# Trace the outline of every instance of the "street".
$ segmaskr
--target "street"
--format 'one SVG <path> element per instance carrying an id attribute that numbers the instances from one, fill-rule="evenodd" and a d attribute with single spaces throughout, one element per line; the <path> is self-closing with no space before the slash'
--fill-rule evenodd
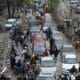
<path id="1" fill-rule="evenodd" d="M 19 5 L 19 12 L 16 8 L 16 12 L 15 10 L 14 15 L 16 17 L 10 18 L 5 18 L 2 16 L 1 15 L 0 22 L 0 29 L 1 27 L 0 34 L 0 80 L 74 80 L 80 80 L 80 56 L 80 48 L 79 44 L 76 44 L 77 41 L 80 42 L 80 34 L 76 32 L 80 29 L 80 25 L 78 25 L 78 21 L 80 20 L 80 14 L 76 14 L 74 10 L 70 6 L 70 3 L 62 0 L 59 0 L 59 2 L 57 6 L 56 5 L 56 17 L 59 21 L 60 24 L 57 23 L 54 18 L 55 15 L 52 14 L 50 6 L 50 1 L 44 1 L 40 0 L 39 2 L 37 1 L 33 2 L 36 4 L 28 4 L 24 3 L 23 7 L 20 8 Z M 73 37 L 78 36 L 76 39 Z M 71 10 L 71 8 L 72 9 L 72 13 Z M 76 47 L 77 45 L 77 49 Z"/>

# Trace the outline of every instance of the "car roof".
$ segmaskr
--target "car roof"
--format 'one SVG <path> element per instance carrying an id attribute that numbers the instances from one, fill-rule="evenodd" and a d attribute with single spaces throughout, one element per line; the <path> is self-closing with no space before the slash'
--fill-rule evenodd
<path id="1" fill-rule="evenodd" d="M 57 36 L 56 35 L 55 40 L 64 40 L 62 36 Z"/>
<path id="2" fill-rule="evenodd" d="M 17 19 L 9 19 L 6 21 L 15 21 Z"/>
<path id="3" fill-rule="evenodd" d="M 53 57 L 49 56 L 45 57 L 41 57 L 41 60 L 44 61 L 49 60 L 53 60 Z"/>
<path id="4" fill-rule="evenodd" d="M 65 58 L 76 58 L 76 54 L 65 54 Z"/>
<path id="5" fill-rule="evenodd" d="M 33 30 L 37 31 L 40 31 L 38 27 L 39 26 L 32 26 L 31 28 L 30 26 L 30 31 L 35 31 Z"/>
<path id="6" fill-rule="evenodd" d="M 60 32 L 55 30 L 54 32 L 53 30 L 53 34 L 56 33 L 60 33 Z"/>
<path id="7" fill-rule="evenodd" d="M 62 46 L 67 47 L 73 47 L 74 48 L 72 44 L 65 44 Z"/>

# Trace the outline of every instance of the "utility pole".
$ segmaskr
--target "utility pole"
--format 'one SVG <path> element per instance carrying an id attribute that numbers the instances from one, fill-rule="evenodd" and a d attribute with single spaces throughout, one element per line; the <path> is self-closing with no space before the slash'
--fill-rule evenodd
<path id="1" fill-rule="evenodd" d="M 8 10 L 8 17 L 10 18 L 11 17 L 10 8 L 9 0 L 7 0 L 7 4 Z"/>

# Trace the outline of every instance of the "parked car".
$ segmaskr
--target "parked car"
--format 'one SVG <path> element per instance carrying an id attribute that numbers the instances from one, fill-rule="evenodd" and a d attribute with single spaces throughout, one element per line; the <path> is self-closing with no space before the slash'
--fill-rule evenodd
<path id="1" fill-rule="evenodd" d="M 47 71 L 40 72 L 39 77 L 38 75 L 37 80 L 57 80 L 55 78 L 55 74 L 54 73 L 47 70 Z"/>
<path id="2" fill-rule="evenodd" d="M 62 65 L 62 71 L 63 69 L 66 70 L 70 70 L 74 65 L 78 70 L 79 66 L 79 62 L 78 64 L 76 57 L 76 54 L 65 54 L 64 59 Z"/>
<path id="3" fill-rule="evenodd" d="M 12 28 L 16 27 L 16 19 L 9 19 L 6 21 L 5 28 L 6 30 L 10 30 Z"/>

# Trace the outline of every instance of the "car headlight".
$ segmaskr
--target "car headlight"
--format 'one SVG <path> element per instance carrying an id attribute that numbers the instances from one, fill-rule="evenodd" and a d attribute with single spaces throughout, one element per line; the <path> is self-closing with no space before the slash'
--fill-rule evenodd
<path id="1" fill-rule="evenodd" d="M 67 73 L 71 70 L 68 70 L 64 68 L 62 68 L 62 73 Z"/>

